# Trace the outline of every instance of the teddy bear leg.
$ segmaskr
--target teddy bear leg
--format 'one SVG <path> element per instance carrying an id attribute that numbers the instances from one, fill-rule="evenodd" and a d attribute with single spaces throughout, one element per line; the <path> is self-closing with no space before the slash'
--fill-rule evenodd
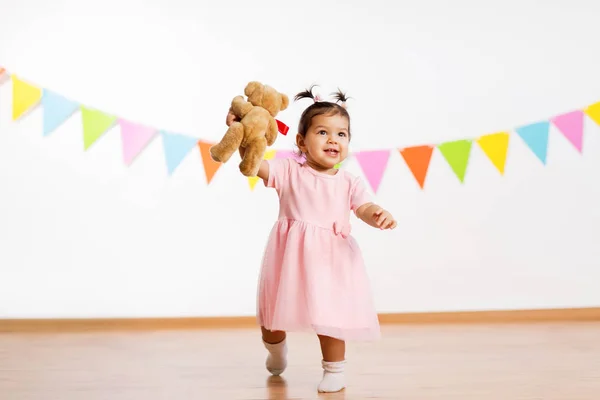
<path id="1" fill-rule="evenodd" d="M 276 120 L 274 118 L 270 118 L 266 133 L 267 146 L 272 146 L 275 142 L 277 138 L 279 132 Z"/>
<path id="2" fill-rule="evenodd" d="M 254 177 L 257 175 L 259 168 L 264 156 L 267 146 L 266 137 L 260 137 L 247 144 L 243 160 L 239 165 L 240 171 L 244 176 L 250 177 Z"/>
<path id="3" fill-rule="evenodd" d="M 233 122 L 219 143 L 211 147 L 210 150 L 211 157 L 214 161 L 223 163 L 227 162 L 234 152 L 236 152 L 239 148 L 243 139 L 244 132 L 244 128 L 242 124 L 238 122 Z"/>

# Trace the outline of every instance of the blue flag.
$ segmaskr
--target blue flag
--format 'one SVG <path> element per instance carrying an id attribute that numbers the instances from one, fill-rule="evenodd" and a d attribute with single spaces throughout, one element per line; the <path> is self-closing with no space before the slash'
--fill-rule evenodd
<path id="1" fill-rule="evenodd" d="M 165 158 L 169 174 L 172 174 L 185 157 L 198 142 L 197 138 L 185 135 L 164 131 L 160 131 L 163 141 L 163 146 Z"/>
<path id="2" fill-rule="evenodd" d="M 530 149 L 540 160 L 544 164 L 546 164 L 548 145 L 550 121 L 543 121 L 516 128 L 516 132 Z"/>
<path id="3" fill-rule="evenodd" d="M 79 104 L 51 91 L 44 89 L 41 101 L 43 108 L 43 135 L 46 136 L 53 132 L 56 128 L 66 121 L 74 112 L 78 110 Z"/>

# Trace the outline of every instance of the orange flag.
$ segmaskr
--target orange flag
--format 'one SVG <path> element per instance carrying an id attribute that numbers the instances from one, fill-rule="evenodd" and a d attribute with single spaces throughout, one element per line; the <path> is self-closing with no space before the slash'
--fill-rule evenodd
<path id="1" fill-rule="evenodd" d="M 216 162 L 212 159 L 209 151 L 211 146 L 215 145 L 212 143 L 199 140 L 198 143 L 205 172 L 207 181 L 207 184 L 209 184 L 221 165 L 221 163 Z"/>
<path id="2" fill-rule="evenodd" d="M 432 153 L 434 148 L 428 145 L 424 145 L 422 146 L 417 146 L 400 149 L 399 151 L 420 187 L 423 189 Z"/>

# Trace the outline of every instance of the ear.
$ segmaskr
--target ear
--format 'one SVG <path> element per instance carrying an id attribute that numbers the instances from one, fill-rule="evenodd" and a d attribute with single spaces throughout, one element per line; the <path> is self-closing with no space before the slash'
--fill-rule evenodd
<path id="1" fill-rule="evenodd" d="M 284 94 L 280 94 L 281 98 L 281 106 L 280 111 L 286 110 L 289 105 L 289 100 L 288 96 Z"/>
<path id="2" fill-rule="evenodd" d="M 299 132 L 296 136 L 296 144 L 302 153 L 306 153 L 305 148 L 304 139 L 300 133 Z"/>

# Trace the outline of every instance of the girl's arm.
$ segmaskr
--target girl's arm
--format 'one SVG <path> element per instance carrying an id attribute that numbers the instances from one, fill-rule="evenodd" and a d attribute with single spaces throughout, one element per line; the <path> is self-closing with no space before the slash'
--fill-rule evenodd
<path id="1" fill-rule="evenodd" d="M 356 216 L 363 221 L 369 225 L 376 228 L 385 229 L 394 229 L 397 225 L 397 224 L 392 215 L 381 207 L 373 203 L 367 203 L 360 206 L 356 211 Z"/>

